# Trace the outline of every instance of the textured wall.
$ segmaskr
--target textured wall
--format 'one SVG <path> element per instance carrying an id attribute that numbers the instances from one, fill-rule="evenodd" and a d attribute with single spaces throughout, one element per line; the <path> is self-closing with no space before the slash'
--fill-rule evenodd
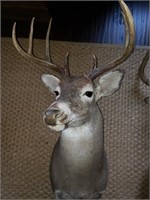
<path id="1" fill-rule="evenodd" d="M 59 134 L 49 130 L 44 124 L 42 118 L 43 112 L 50 104 L 54 99 L 47 89 L 43 84 L 41 80 L 41 74 L 48 72 L 50 71 L 43 66 L 39 66 L 21 57 L 14 47 L 11 40 L 7 38 L 2 38 L 2 108 L 1 161 L 1 185 L 2 199 L 52 199 L 53 197 L 49 179 L 49 164 L 51 155 L 55 144 Z M 109 178 L 107 190 L 103 197 L 105 199 L 148 199 L 148 182 L 149 152 L 148 148 L 149 138 L 148 121 L 149 123 L 148 110 L 148 105 L 144 103 L 144 98 L 148 96 L 148 87 L 143 84 L 138 77 L 138 68 L 146 52 L 146 49 L 136 49 L 131 57 L 119 67 L 124 68 L 126 73 L 121 87 L 115 94 L 104 98 L 98 103 L 104 116 L 105 124 L 105 147 L 107 152 L 109 165 Z M 106 46 L 95 44 L 79 43 L 52 41 L 52 56 L 54 61 L 58 64 L 62 64 L 66 50 L 71 52 L 70 63 L 71 73 L 77 75 L 82 73 L 91 68 L 92 62 L 92 53 L 96 54 L 99 60 L 99 64 L 105 63 L 119 55 L 122 50 L 122 47 Z M 42 40 L 35 40 L 35 54 L 42 57 L 45 47 L 45 42 Z M 28 43 L 27 39 L 21 39 L 20 41 L 26 49 Z M 146 73 L 148 73 L 149 69 L 147 64 Z"/>

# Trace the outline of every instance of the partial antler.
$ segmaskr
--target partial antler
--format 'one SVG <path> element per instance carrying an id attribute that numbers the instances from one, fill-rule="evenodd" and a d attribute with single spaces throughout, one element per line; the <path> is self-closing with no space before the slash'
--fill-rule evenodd
<path id="1" fill-rule="evenodd" d="M 144 59 L 143 59 L 138 71 L 138 74 L 143 83 L 145 83 L 148 87 L 149 85 L 149 80 L 144 72 L 146 66 L 149 59 L 149 49 L 144 57 Z M 144 100 L 146 103 L 150 105 L 150 97 L 146 97 Z"/>
<path id="2" fill-rule="evenodd" d="M 69 56 L 68 52 L 65 59 L 65 63 L 64 67 L 59 66 L 53 63 L 51 57 L 50 47 L 50 43 L 49 39 L 50 33 L 51 28 L 52 18 L 50 19 L 46 35 L 46 60 L 44 60 L 35 56 L 33 53 L 33 30 L 34 22 L 35 18 L 33 16 L 30 27 L 29 40 L 29 45 L 27 53 L 22 47 L 21 47 L 16 38 L 16 22 L 14 23 L 12 31 L 12 39 L 15 47 L 20 54 L 26 58 L 28 58 L 37 62 L 37 63 L 41 63 L 47 66 L 48 67 L 50 67 L 55 70 L 61 74 L 61 76 L 68 75 L 70 75 L 69 68 Z"/>
<path id="3" fill-rule="evenodd" d="M 149 86 L 149 80 L 144 72 L 146 65 L 149 59 L 149 49 L 144 57 L 144 59 L 143 59 L 141 64 L 139 68 L 139 71 L 138 71 L 140 79 L 148 86 Z"/>
<path id="4" fill-rule="evenodd" d="M 93 80 L 99 76 L 112 69 L 120 64 L 126 60 L 131 54 L 134 48 L 135 34 L 133 18 L 131 13 L 128 7 L 124 2 L 123 0 L 119 0 L 120 5 L 122 9 L 122 13 L 125 23 L 125 35 L 126 35 L 124 51 L 123 51 L 122 55 L 117 58 L 109 63 L 105 65 L 101 66 L 97 68 L 97 59 L 95 55 L 93 55 L 94 59 L 94 68 L 89 72 L 87 76 L 92 80 Z"/>

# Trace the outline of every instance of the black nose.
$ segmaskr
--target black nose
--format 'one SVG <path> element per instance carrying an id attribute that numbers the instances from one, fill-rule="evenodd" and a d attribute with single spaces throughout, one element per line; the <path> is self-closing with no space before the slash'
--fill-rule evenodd
<path id="1" fill-rule="evenodd" d="M 52 126 L 56 125 L 56 117 L 60 114 L 60 110 L 53 109 L 55 110 L 51 109 L 47 109 L 44 114 L 45 114 L 44 119 L 45 123 L 48 125 L 52 125 Z"/>

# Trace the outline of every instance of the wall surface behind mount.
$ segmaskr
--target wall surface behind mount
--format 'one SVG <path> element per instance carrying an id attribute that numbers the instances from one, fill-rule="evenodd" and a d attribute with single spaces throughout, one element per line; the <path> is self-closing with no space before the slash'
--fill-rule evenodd
<path id="1" fill-rule="evenodd" d="M 41 75 L 51 71 L 41 66 L 40 66 L 21 57 L 14 47 L 11 38 L 2 38 L 2 73 L 1 77 L 2 89 L 2 119 L 1 123 L 2 127 L 1 140 L 1 185 L 2 199 L 53 199 L 52 191 L 49 179 L 49 164 L 54 146 L 59 136 L 59 134 L 48 129 L 43 122 L 43 112 L 52 102 L 55 99 L 41 81 Z M 99 105 L 104 116 L 105 146 L 108 157 L 109 167 L 109 179 L 107 189 L 102 199 L 148 199 L 148 179 L 149 157 L 149 151 L 148 147 L 149 139 L 148 121 L 149 121 L 148 105 L 144 102 L 144 98 L 148 96 L 148 87 L 141 82 L 138 76 L 138 68 L 147 50 L 141 48 L 135 50 L 129 59 L 117 68 L 125 69 L 125 76 L 121 88 L 114 94 L 100 100 Z M 110 46 L 106 46 L 98 44 L 51 41 L 53 61 L 59 64 L 63 64 L 64 58 L 66 51 L 70 51 L 70 68 L 72 74 L 78 75 L 90 69 L 92 65 L 92 55 L 96 54 L 99 60 L 99 64 L 106 63 L 119 55 L 123 47 Z M 45 41 L 41 40 L 35 40 L 35 54 L 44 58 Z M 27 39 L 19 39 L 20 43 L 26 48 L 28 43 Z M 146 73 L 149 73 L 149 62 L 146 68 Z"/>

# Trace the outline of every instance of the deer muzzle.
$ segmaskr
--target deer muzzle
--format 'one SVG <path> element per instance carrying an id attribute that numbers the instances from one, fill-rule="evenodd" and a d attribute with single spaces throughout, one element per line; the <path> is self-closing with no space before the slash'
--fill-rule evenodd
<path id="1" fill-rule="evenodd" d="M 56 109 L 47 109 L 44 114 L 44 120 L 46 124 L 47 125 L 54 126 L 62 124 L 65 124 L 65 120 L 67 119 L 67 115 L 66 114 L 65 115 L 63 111 Z"/>
<path id="2" fill-rule="evenodd" d="M 55 126 L 56 124 L 56 120 L 59 116 L 60 114 L 60 110 L 55 110 L 49 109 L 45 111 L 45 113 L 44 120 L 47 125 Z"/>

